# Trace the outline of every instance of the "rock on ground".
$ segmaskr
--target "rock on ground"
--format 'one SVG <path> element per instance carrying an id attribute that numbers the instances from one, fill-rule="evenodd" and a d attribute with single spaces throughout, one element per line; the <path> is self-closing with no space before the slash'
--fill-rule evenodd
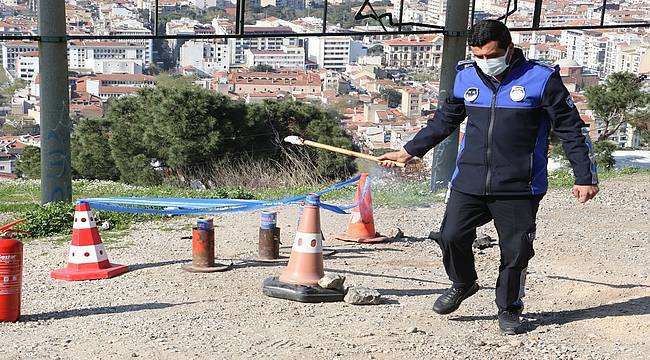
<path id="1" fill-rule="evenodd" d="M 379 292 L 373 289 L 362 287 L 349 287 L 343 300 L 347 303 L 357 305 L 375 305 L 381 303 L 381 296 Z"/>
<path id="2" fill-rule="evenodd" d="M 344 287 L 344 283 L 346 279 L 345 276 L 340 275 L 336 274 L 332 274 L 326 273 L 324 277 L 319 280 L 318 285 L 323 288 L 330 289 L 341 289 Z"/>

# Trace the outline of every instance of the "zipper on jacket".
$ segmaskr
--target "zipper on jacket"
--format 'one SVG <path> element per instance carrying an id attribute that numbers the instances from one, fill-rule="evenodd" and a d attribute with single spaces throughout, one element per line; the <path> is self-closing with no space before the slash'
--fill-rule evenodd
<path id="1" fill-rule="evenodd" d="M 500 86 L 495 89 L 492 98 L 490 120 L 487 137 L 486 163 L 487 171 L 485 185 L 485 195 L 490 195 L 491 169 L 491 150 L 492 136 L 495 119 L 496 108 L 496 104 L 497 96 Z"/>

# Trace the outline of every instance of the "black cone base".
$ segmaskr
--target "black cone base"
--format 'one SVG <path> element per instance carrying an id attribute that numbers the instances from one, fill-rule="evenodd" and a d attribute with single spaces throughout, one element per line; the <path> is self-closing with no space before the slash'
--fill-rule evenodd
<path id="1" fill-rule="evenodd" d="M 273 276 L 264 280 L 262 288 L 264 294 L 270 297 L 278 298 L 295 301 L 307 303 L 334 302 L 343 301 L 344 295 L 344 290 L 325 289 L 318 286 L 312 287 L 308 286 L 287 284 L 280 282 L 277 276 Z"/>

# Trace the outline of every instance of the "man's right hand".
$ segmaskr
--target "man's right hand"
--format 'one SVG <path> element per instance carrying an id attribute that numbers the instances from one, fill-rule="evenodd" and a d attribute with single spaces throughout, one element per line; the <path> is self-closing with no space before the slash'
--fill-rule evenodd
<path id="1" fill-rule="evenodd" d="M 393 162 L 387 161 L 382 160 L 390 160 L 398 162 L 406 163 L 414 157 L 403 149 L 402 150 L 387 153 L 377 158 L 380 160 L 379 164 L 387 168 L 391 168 L 397 166 Z"/>

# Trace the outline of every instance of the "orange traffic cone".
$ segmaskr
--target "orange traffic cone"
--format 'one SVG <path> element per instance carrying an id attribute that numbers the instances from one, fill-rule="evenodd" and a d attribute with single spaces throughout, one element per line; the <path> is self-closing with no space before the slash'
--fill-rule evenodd
<path id="1" fill-rule="evenodd" d="M 64 268 L 58 269 L 51 272 L 51 278 L 70 281 L 102 279 L 112 278 L 128 271 L 128 267 L 123 265 L 111 264 L 108 259 L 106 251 L 96 226 L 95 219 L 88 203 L 78 203 L 75 208 L 72 238 L 69 253 L 68 265 Z"/>
<path id="2" fill-rule="evenodd" d="M 266 279 L 263 284 L 263 292 L 268 296 L 304 302 L 327 302 L 343 300 L 344 294 L 341 290 L 325 289 L 318 286 L 318 281 L 324 276 L 323 263 L 322 235 L 320 224 L 320 200 L 317 195 L 309 194 L 303 207 L 303 212 L 298 227 L 287 268 L 280 277 L 271 277 Z"/>
<path id="3" fill-rule="evenodd" d="M 351 215 L 346 234 L 340 235 L 335 238 L 339 240 L 362 243 L 378 243 L 386 241 L 388 237 L 379 236 L 375 230 L 373 215 L 373 209 L 370 185 L 367 179 L 368 173 L 362 173 L 358 184 L 358 188 L 354 200 L 356 205 L 351 211 Z"/>

